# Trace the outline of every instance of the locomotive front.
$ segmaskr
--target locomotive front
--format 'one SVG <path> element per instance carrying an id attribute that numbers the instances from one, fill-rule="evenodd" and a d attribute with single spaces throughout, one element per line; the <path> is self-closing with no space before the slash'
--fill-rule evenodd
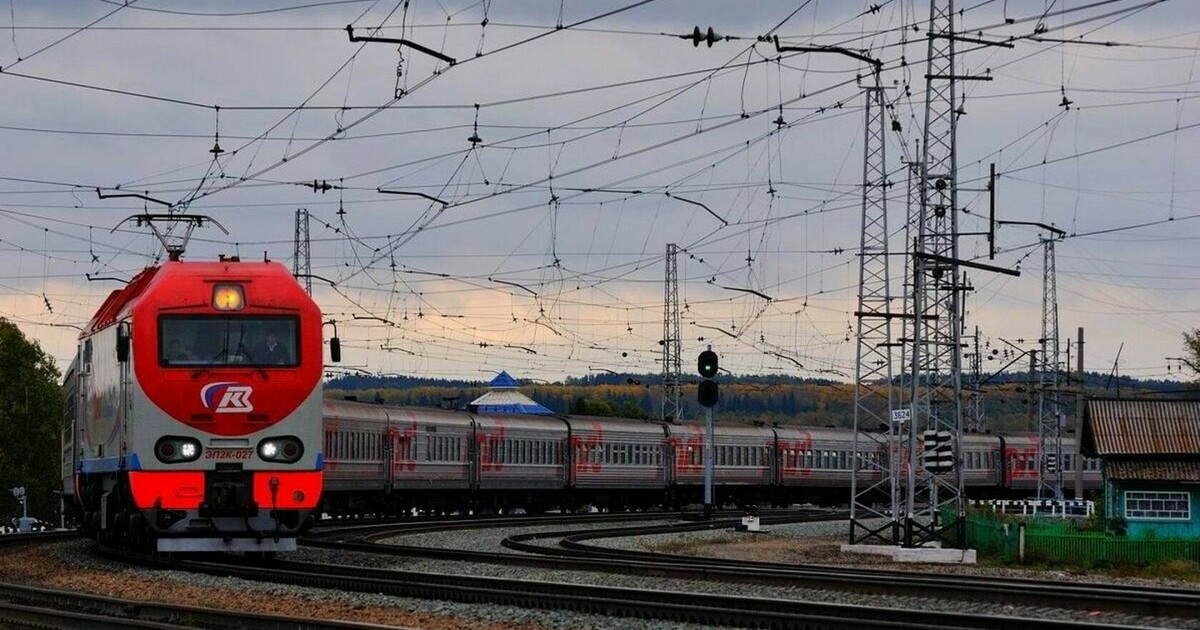
<path id="1" fill-rule="evenodd" d="M 234 551 L 271 552 L 295 550 L 295 537 L 319 501 L 322 489 L 321 416 L 323 353 L 320 310 L 286 269 L 278 263 L 244 263 L 235 259 L 218 262 L 167 262 L 115 318 L 118 372 L 126 373 L 119 397 L 128 406 L 114 416 L 112 427 L 83 426 L 81 438 L 94 451 L 97 432 L 120 436 L 120 468 L 104 490 L 99 529 L 127 530 L 129 536 L 153 540 L 158 551 Z M 127 338 L 125 357 L 121 357 L 122 334 Z"/>

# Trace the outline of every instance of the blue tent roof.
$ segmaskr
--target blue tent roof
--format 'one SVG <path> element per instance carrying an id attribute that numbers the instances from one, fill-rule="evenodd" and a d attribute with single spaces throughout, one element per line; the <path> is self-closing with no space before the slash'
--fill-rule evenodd
<path id="1" fill-rule="evenodd" d="M 521 383 L 503 370 L 488 385 L 490 390 L 469 404 L 467 409 L 477 413 L 506 414 L 526 414 L 545 415 L 555 413 L 517 391 Z"/>
<path id="2" fill-rule="evenodd" d="M 501 371 L 498 375 L 489 382 L 488 387 L 491 389 L 515 389 L 519 387 L 520 383 L 505 371 Z"/>

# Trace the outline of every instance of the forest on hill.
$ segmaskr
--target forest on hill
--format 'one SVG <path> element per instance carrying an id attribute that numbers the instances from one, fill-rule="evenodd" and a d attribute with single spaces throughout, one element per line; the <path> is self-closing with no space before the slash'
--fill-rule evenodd
<path id="1" fill-rule="evenodd" d="M 719 421 L 787 425 L 848 427 L 853 425 L 854 386 L 827 380 L 769 376 L 722 376 L 720 383 L 720 402 L 714 410 Z M 557 383 L 532 383 L 521 387 L 520 392 L 558 413 L 657 419 L 661 413 L 661 376 L 646 374 L 605 374 L 565 380 Z M 326 383 L 326 396 L 337 398 L 350 397 L 362 401 L 406 406 L 462 408 L 488 390 L 484 382 L 455 381 L 399 376 L 341 376 Z M 1026 382 L 1027 374 L 999 375 L 985 386 L 982 398 L 985 426 L 992 431 L 1009 433 L 1035 430 L 1038 396 Z M 1069 401 L 1068 411 L 1073 410 L 1074 393 L 1078 391 L 1093 397 L 1194 397 L 1200 394 L 1200 388 L 1172 381 L 1109 378 L 1108 374 L 1087 373 L 1081 390 L 1078 382 L 1068 382 L 1062 388 Z M 683 384 L 683 421 L 702 419 L 704 409 L 696 403 L 696 381 Z"/>

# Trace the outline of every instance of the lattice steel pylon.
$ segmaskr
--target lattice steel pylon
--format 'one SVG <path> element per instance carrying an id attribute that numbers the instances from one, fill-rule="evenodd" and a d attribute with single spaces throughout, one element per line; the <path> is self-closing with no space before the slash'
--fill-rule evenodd
<path id="1" fill-rule="evenodd" d="M 666 247 L 664 301 L 664 317 L 662 367 L 663 397 L 662 402 L 662 421 L 667 422 L 676 422 L 682 419 L 683 411 L 681 393 L 682 364 L 681 353 L 682 330 L 678 291 L 677 254 L 679 249 L 675 243 L 668 243 Z"/>
<path id="2" fill-rule="evenodd" d="M 1063 499 L 1062 480 L 1063 453 L 1062 448 L 1063 409 L 1058 391 L 1059 377 L 1062 368 L 1059 340 L 1059 327 L 1056 282 L 1055 245 L 1056 238 L 1042 239 L 1044 255 L 1041 342 L 1042 369 L 1039 374 L 1039 414 L 1038 499 Z"/>
<path id="3" fill-rule="evenodd" d="M 308 294 L 312 295 L 311 254 L 311 245 L 309 227 L 309 212 L 302 208 L 296 211 L 295 224 L 293 274 L 304 286 Z"/>
<path id="4" fill-rule="evenodd" d="M 926 101 L 921 172 L 918 182 L 921 200 L 918 234 L 913 255 L 913 335 L 911 341 L 911 397 L 913 425 L 908 435 L 909 447 L 904 546 L 918 546 L 940 539 L 948 527 L 955 527 L 957 540 L 961 540 L 961 517 L 963 513 L 963 468 L 955 462 L 948 470 L 926 468 L 918 441 L 926 430 L 948 435 L 953 455 L 961 454 L 962 417 L 961 380 L 961 321 L 958 252 L 956 134 L 956 83 L 964 77 L 955 74 L 954 0 L 931 0 L 926 71 Z M 951 512 L 951 522 L 943 522 L 943 511 Z"/>
<path id="5" fill-rule="evenodd" d="M 853 451 L 856 455 L 856 472 L 851 479 L 850 543 L 899 544 L 901 514 L 898 425 L 891 420 L 891 412 L 897 402 L 893 383 L 892 319 L 903 315 L 892 311 L 893 297 L 890 292 L 887 208 L 888 180 L 887 176 L 885 110 L 880 74 L 877 67 L 873 85 L 865 87 L 864 156 L 858 307 L 856 312 L 857 334 Z"/>

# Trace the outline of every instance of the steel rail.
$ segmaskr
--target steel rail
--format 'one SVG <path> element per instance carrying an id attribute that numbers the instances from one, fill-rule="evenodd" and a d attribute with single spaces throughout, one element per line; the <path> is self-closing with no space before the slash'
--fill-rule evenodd
<path id="1" fill-rule="evenodd" d="M 1200 591 L 1110 584 L 1080 583 L 1064 584 L 1060 582 L 1022 578 L 919 574 L 914 572 L 876 569 L 862 569 L 808 564 L 788 565 L 768 562 L 740 561 L 644 551 L 614 549 L 586 544 L 582 541 L 674 531 L 651 527 L 603 530 L 562 532 L 558 545 L 565 553 L 559 558 L 582 557 L 607 560 L 619 563 L 636 561 L 688 568 L 714 575 L 774 577 L 782 584 L 794 579 L 811 585 L 814 579 L 870 592 L 927 596 L 933 588 L 941 596 L 996 603 L 1116 611 L 1145 615 L 1200 619 Z M 540 538 L 549 538 L 551 534 L 511 536 L 512 543 L 504 546 L 526 552 L 558 554 L 559 549 L 524 542 Z"/>
<path id="2" fill-rule="evenodd" d="M 0 619 L 6 624 L 19 621 L 36 621 L 36 627 L 73 628 L 88 630 L 95 628 L 143 628 L 166 629 L 183 627 L 264 630 L 306 629 L 311 630 L 372 630 L 395 627 L 341 621 L 300 618 L 136 600 L 130 600 L 34 586 L 0 583 Z"/>
<path id="3" fill-rule="evenodd" d="M 145 557 L 119 556 L 150 566 L 262 581 L 332 589 L 483 604 L 513 605 L 529 608 L 565 610 L 612 616 L 663 619 L 706 624 L 764 628 L 846 629 L 851 628 L 970 628 L 1007 629 L 1028 628 L 1032 620 L 1024 618 L 922 610 L 884 609 L 852 605 L 655 590 L 648 590 L 459 575 L 420 573 L 321 563 L 279 561 L 267 564 L 251 564 L 234 562 L 170 561 Z M 1037 620 L 1039 628 L 1096 630 L 1097 625 L 1075 621 Z"/>
<path id="4" fill-rule="evenodd" d="M 520 553 L 501 553 L 380 544 L 375 541 L 398 534 L 380 529 L 353 542 L 309 541 L 310 546 L 354 552 L 557 569 L 571 569 L 687 579 L 711 580 L 779 586 L 800 586 L 862 593 L 925 597 L 941 597 L 1015 605 L 1094 610 L 1182 618 L 1200 618 L 1200 591 L 1083 583 L 1067 584 L 1032 579 L 920 574 L 914 572 L 741 561 L 607 548 L 584 544 L 584 540 L 729 528 L 733 521 L 713 521 L 656 526 L 616 527 L 581 532 L 577 530 L 519 534 L 504 539 L 501 545 Z M 821 519 L 818 515 L 804 518 L 764 518 L 764 524 Z M 842 517 L 830 514 L 825 519 Z"/>
<path id="5" fill-rule="evenodd" d="M 0 625 L 6 627 L 52 628 L 66 630 L 99 630 L 133 628 L 156 630 L 170 630 L 178 628 L 220 628 L 262 630 L 380 630 L 389 626 L 289 617 L 117 598 L 0 581 Z M 78 538 L 80 534 L 73 530 L 57 530 L 48 532 L 0 535 L 0 547 L 58 542 Z"/>
<path id="6" fill-rule="evenodd" d="M 305 533 L 299 543 L 317 546 L 315 542 L 325 540 L 344 540 L 367 537 L 377 533 L 393 536 L 453 530 L 551 525 L 676 519 L 684 521 L 704 521 L 705 517 L 698 511 L 663 511 L 657 512 L 604 513 L 600 514 L 570 514 L 491 516 L 487 517 L 463 516 L 403 519 L 399 521 L 395 520 L 349 521 L 344 524 L 336 520 L 320 522 Z M 772 510 L 763 512 L 774 517 L 828 513 L 815 509 L 801 510 Z M 742 515 L 739 511 L 717 511 L 718 518 L 732 518 Z"/>

